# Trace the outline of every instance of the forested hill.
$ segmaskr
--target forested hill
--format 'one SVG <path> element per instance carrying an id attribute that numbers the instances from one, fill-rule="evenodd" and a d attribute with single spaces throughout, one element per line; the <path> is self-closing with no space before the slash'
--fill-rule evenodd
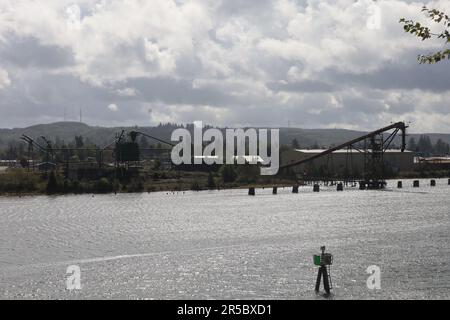
<path id="1" fill-rule="evenodd" d="M 56 143 L 69 143 L 74 140 L 75 136 L 82 136 L 84 140 L 100 146 L 107 144 L 113 141 L 116 133 L 124 129 L 128 130 L 135 129 L 165 140 L 169 141 L 172 131 L 181 126 L 173 124 L 164 124 L 153 127 L 106 127 L 90 126 L 86 124 L 77 122 L 59 122 L 48 124 L 40 124 L 24 128 L 4 129 L 0 129 L 0 149 L 5 149 L 13 141 L 18 142 L 22 133 L 36 139 L 43 136 Z M 296 145 L 303 148 L 314 147 L 326 147 L 339 144 L 365 134 L 365 132 L 340 129 L 312 129 L 290 128 L 280 128 L 280 143 L 289 146 Z M 446 144 L 450 144 L 450 134 L 439 134 L 431 133 L 426 135 L 430 141 L 422 141 L 421 143 L 435 145 L 439 139 Z M 408 141 L 414 138 L 416 144 L 420 143 L 421 134 L 408 135 Z M 398 140 L 394 143 L 399 144 Z"/>

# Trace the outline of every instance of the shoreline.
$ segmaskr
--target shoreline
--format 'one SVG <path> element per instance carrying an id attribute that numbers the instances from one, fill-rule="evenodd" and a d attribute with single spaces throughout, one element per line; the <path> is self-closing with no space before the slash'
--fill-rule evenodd
<path id="1" fill-rule="evenodd" d="M 32 192 L 0 192 L 0 197 L 5 198 L 15 198 L 39 196 L 50 196 L 57 197 L 75 195 L 100 195 L 123 194 L 141 194 L 148 193 L 146 194 L 164 192 L 164 193 L 191 192 L 213 191 L 230 190 L 241 190 L 253 188 L 257 189 L 274 188 L 291 188 L 295 186 L 312 186 L 313 182 L 317 181 L 322 183 L 326 181 L 343 182 L 341 179 L 330 180 L 307 180 L 312 184 L 278 183 L 260 183 L 237 185 L 227 185 L 210 189 L 208 188 L 202 188 L 195 190 L 189 187 L 177 186 L 174 188 L 169 188 L 168 185 L 160 186 L 158 190 L 154 188 L 138 191 L 122 191 L 100 192 L 64 192 L 50 193 L 38 191 Z M 450 177 L 400 177 L 387 179 L 385 181 L 408 180 L 444 180 L 449 179 L 448 183 L 450 186 Z M 359 181 L 357 180 L 347 180 L 350 181 Z"/>
<path id="2" fill-rule="evenodd" d="M 278 184 L 257 184 L 237 186 L 226 186 L 218 188 L 211 189 L 205 188 L 194 190 L 190 188 L 177 188 L 179 189 L 168 188 L 137 191 L 132 191 L 128 192 L 124 191 L 100 192 L 84 192 L 76 193 L 72 192 L 62 193 L 50 193 L 35 191 L 37 192 L 13 193 L 0 193 L 0 197 L 18 197 L 41 196 L 55 196 L 78 195 L 100 195 L 123 194 L 135 194 L 167 192 L 173 193 L 180 192 L 197 192 L 210 191 L 233 190 L 237 190 L 253 188 L 258 189 L 271 188 L 275 187 L 279 188 L 283 188 L 292 187 L 293 185 L 282 184 Z"/>

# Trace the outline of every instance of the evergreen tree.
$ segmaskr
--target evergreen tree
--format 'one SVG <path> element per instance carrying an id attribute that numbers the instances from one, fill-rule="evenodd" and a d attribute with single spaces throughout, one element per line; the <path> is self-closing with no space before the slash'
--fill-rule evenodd
<path id="1" fill-rule="evenodd" d="M 56 178 L 54 171 L 50 171 L 52 172 L 50 173 L 47 185 L 46 190 L 48 194 L 53 194 L 57 192 L 58 190 L 58 186 Z"/>
<path id="2" fill-rule="evenodd" d="M 84 147 L 84 143 L 83 138 L 82 136 L 75 136 L 75 147 L 78 148 L 82 148 Z M 82 160 L 84 160 L 86 156 L 85 151 L 83 150 L 78 150 L 77 154 L 79 159 Z"/>
<path id="3" fill-rule="evenodd" d="M 417 150 L 425 156 L 428 156 L 432 154 L 434 149 L 430 139 L 428 136 L 422 135 L 419 140 L 417 146 Z"/>
<path id="4" fill-rule="evenodd" d="M 434 154 L 437 156 L 445 156 L 449 154 L 449 150 L 450 148 L 448 144 L 444 142 L 440 139 L 439 138 L 434 147 Z"/>
<path id="5" fill-rule="evenodd" d="M 208 176 L 208 189 L 212 190 L 216 188 L 216 184 L 212 173 L 211 171 Z"/>
<path id="6" fill-rule="evenodd" d="M 82 148 L 84 145 L 83 137 L 81 136 L 75 136 L 75 144 L 76 148 Z"/>
<path id="7" fill-rule="evenodd" d="M 237 176 L 236 172 L 233 165 L 223 165 L 221 168 L 221 173 L 223 182 L 227 183 L 229 182 L 233 182 L 236 180 Z"/>
<path id="8" fill-rule="evenodd" d="M 414 137 L 411 137 L 408 143 L 408 149 L 411 151 L 416 152 L 417 150 L 417 146 L 416 141 Z"/>

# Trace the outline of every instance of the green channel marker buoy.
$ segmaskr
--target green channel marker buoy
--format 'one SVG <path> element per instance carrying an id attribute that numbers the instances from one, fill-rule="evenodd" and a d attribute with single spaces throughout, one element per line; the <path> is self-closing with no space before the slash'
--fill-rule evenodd
<path id="1" fill-rule="evenodd" d="M 318 275 L 317 277 L 315 291 L 319 292 L 322 277 L 323 278 L 324 288 L 327 295 L 329 295 L 331 291 L 332 287 L 331 275 L 328 269 L 328 266 L 331 266 L 333 262 L 333 255 L 329 253 L 325 253 L 325 246 L 321 246 L 321 251 L 322 251 L 321 255 L 314 255 L 313 258 L 314 265 L 319 266 Z"/>

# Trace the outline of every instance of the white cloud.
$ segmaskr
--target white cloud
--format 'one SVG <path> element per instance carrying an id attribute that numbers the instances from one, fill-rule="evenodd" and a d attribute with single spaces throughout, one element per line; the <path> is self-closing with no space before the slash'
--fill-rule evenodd
<path id="1" fill-rule="evenodd" d="M 75 4 L 70 4 L 66 9 L 67 21 L 67 25 L 69 29 L 80 29 L 81 25 L 81 10 L 79 6 Z"/>
<path id="2" fill-rule="evenodd" d="M 0 69 L 0 90 L 9 87 L 11 84 L 11 80 L 10 80 L 8 72 L 4 70 Z"/>
<path id="3" fill-rule="evenodd" d="M 163 74 L 169 74 L 175 70 L 176 66 L 175 59 L 173 55 L 169 49 L 163 49 L 159 48 L 158 44 L 151 41 L 147 39 L 144 39 L 145 53 L 146 61 L 155 66 L 154 71 Z"/>
<path id="4" fill-rule="evenodd" d="M 121 89 L 117 89 L 116 92 L 119 96 L 126 97 L 133 97 L 137 95 L 138 93 L 136 89 L 134 88 L 125 88 Z"/>
<path id="5" fill-rule="evenodd" d="M 379 126 L 395 117 L 420 117 L 428 100 L 433 106 L 433 115 L 419 127 L 450 131 L 439 116 L 445 113 L 446 103 L 450 89 L 441 84 L 433 89 L 435 83 L 448 83 L 448 74 L 430 66 L 416 67 L 415 55 L 438 48 L 441 44 L 431 41 L 422 42 L 410 35 L 404 33 L 398 21 L 401 16 L 426 22 L 419 2 L 395 0 L 378 0 L 375 9 L 373 0 L 267 0 L 255 2 L 244 0 L 201 1 L 197 0 L 113 0 L 109 1 L 73 0 L 1 0 L 0 5 L 0 87 L 3 99 L 0 108 L 15 103 L 25 104 L 22 109 L 42 108 L 44 114 L 48 105 L 59 105 L 60 101 L 78 99 L 80 103 L 97 106 L 99 112 L 92 112 L 92 122 L 104 122 L 100 117 L 106 101 L 117 101 L 107 107 L 114 112 L 148 104 L 161 106 L 152 114 L 158 120 L 186 122 L 197 114 L 217 124 L 284 125 L 288 118 L 302 126 L 358 126 L 362 129 Z M 49 63 L 44 56 L 27 63 L 33 55 L 10 54 L 18 51 L 16 39 L 32 39 L 30 49 L 41 56 L 56 50 L 60 63 Z M 72 77 L 84 83 L 76 87 L 68 86 L 56 93 L 50 84 L 46 95 L 39 90 L 45 81 L 53 81 L 55 75 Z M 426 1 L 430 6 L 450 11 L 449 0 Z M 411 96 L 416 97 L 407 104 L 401 100 Z M 389 69 L 403 75 L 395 79 Z M 379 10 L 380 18 L 371 19 Z M 372 29 L 374 20 L 380 26 Z M 143 83 L 141 87 L 135 87 L 135 82 Z M 13 73 L 14 87 L 9 79 Z M 441 68 L 448 68 L 448 63 L 443 63 Z"/>
<path id="6" fill-rule="evenodd" d="M 114 112 L 118 111 L 119 109 L 117 105 L 115 104 L 109 104 L 108 107 L 108 109 Z"/>

